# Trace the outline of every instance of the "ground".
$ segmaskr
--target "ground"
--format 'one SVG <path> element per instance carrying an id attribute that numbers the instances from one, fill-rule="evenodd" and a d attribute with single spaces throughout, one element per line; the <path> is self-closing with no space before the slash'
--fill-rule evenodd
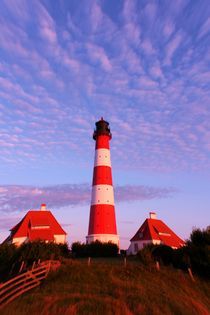
<path id="1" fill-rule="evenodd" d="M 58 271 L 50 274 L 40 287 L 35 289 L 20 297 L 2 310 L 0 315 L 55 315 L 80 314 L 89 315 L 109 315 L 113 314 L 120 315 L 158 314 L 201 315 L 210 315 L 210 283 L 196 277 L 193 283 L 188 274 L 180 270 L 176 270 L 171 267 L 161 267 L 160 271 L 156 271 L 155 266 L 146 267 L 136 260 L 128 260 L 126 268 L 122 259 L 91 259 L 90 266 L 88 266 L 87 259 L 73 260 L 66 260 Z"/>

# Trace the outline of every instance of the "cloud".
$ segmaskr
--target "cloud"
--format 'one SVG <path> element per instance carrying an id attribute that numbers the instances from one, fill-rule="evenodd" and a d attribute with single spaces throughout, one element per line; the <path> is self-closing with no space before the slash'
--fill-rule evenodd
<path id="1" fill-rule="evenodd" d="M 166 50 L 166 56 L 165 63 L 166 65 L 170 65 L 172 61 L 173 56 L 175 52 L 178 48 L 181 43 L 182 41 L 183 43 L 183 38 L 182 34 L 179 33 L 175 35 L 170 41 L 167 45 Z"/>
<path id="2" fill-rule="evenodd" d="M 151 24 L 154 20 L 155 20 L 156 16 L 157 7 L 156 7 L 155 3 L 148 3 L 145 8 L 144 11 L 144 15 L 145 13 Z"/>
<path id="3" fill-rule="evenodd" d="M 9 229 L 16 225 L 18 221 L 19 222 L 20 221 L 21 217 L 17 216 L 16 217 L 12 216 L 8 216 L 2 217 L 1 215 L 0 226 L 0 230 L 4 230 Z M 25 215 L 24 213 L 23 215 Z"/>
<path id="4" fill-rule="evenodd" d="M 140 185 L 138 186 L 127 185 L 129 186 L 120 186 L 116 187 L 115 193 L 116 201 L 121 201 L 119 202 L 125 201 L 146 200 L 154 199 L 167 198 L 171 196 L 172 194 L 176 192 L 176 189 L 170 188 L 158 188 Z"/>
<path id="5" fill-rule="evenodd" d="M 136 222 L 132 221 L 120 221 L 121 224 L 130 225 L 134 224 Z"/>
<path id="6" fill-rule="evenodd" d="M 175 28 L 174 23 L 170 20 L 169 20 L 165 22 L 163 28 L 163 33 L 166 37 L 170 37 L 173 32 Z"/>
<path id="7" fill-rule="evenodd" d="M 210 32 L 210 18 L 207 18 L 207 19 L 201 27 L 200 31 L 199 32 L 198 37 L 199 39 L 204 36 L 208 33 Z"/>
<path id="8" fill-rule="evenodd" d="M 141 44 L 141 46 L 146 54 L 153 54 L 155 52 L 153 46 L 152 48 L 152 44 L 150 40 L 149 39 L 145 39 Z"/>
<path id="9" fill-rule="evenodd" d="M 102 22 L 103 18 L 103 14 L 102 10 L 100 6 L 97 2 L 93 2 L 92 4 L 91 11 L 91 16 L 92 28 L 94 32 L 98 29 L 99 29 L 100 25 Z"/>
<path id="10" fill-rule="evenodd" d="M 0 158 L 3 171 L 10 169 L 11 163 L 17 167 L 29 166 L 34 167 L 44 163 L 51 165 L 56 161 L 57 167 L 66 168 L 73 163 L 79 172 L 81 165 L 89 165 L 93 148 L 91 137 L 95 120 L 104 115 L 109 122 L 113 133 L 112 148 L 112 161 L 116 169 L 127 169 L 174 172 L 174 170 L 201 170 L 210 168 L 209 149 L 209 127 L 210 113 L 209 109 L 210 93 L 209 89 L 210 79 L 208 72 L 210 51 L 208 34 L 209 18 L 204 13 L 204 5 L 194 3 L 190 6 L 186 6 L 187 1 L 171 2 L 164 4 L 154 2 L 124 1 L 120 5 L 94 1 L 89 5 L 85 0 L 82 5 L 70 1 L 64 5 L 58 4 L 58 11 L 47 2 L 32 2 L 29 8 L 27 1 L 1 1 L 0 32 L 1 59 L 0 68 L 0 144 Z"/>
<path id="11" fill-rule="evenodd" d="M 94 63 L 99 62 L 104 70 L 106 71 L 110 71 L 112 68 L 111 62 L 110 61 L 104 49 L 101 47 L 100 46 L 89 43 L 87 45 L 87 50 L 90 58 Z"/>
<path id="12" fill-rule="evenodd" d="M 6 8 L 19 23 L 23 23 L 28 22 L 28 21 L 30 18 L 30 16 L 28 8 L 28 4 L 26 0 L 11 0 L 9 1 L 3 0 L 3 2 Z"/>
<path id="13" fill-rule="evenodd" d="M 48 11 L 46 9 L 41 3 L 37 2 L 36 3 L 37 10 L 36 11 L 37 15 L 40 25 L 39 24 L 40 30 L 40 34 L 43 38 L 45 40 L 52 44 L 56 44 L 57 42 L 57 34 L 55 28 L 55 24 L 53 19 L 50 15 Z"/>
<path id="14" fill-rule="evenodd" d="M 60 208 L 66 206 L 75 206 L 79 205 L 90 204 L 91 189 L 89 185 L 85 184 L 78 184 L 76 185 L 67 184 L 63 185 L 60 185 L 44 187 L 9 185 L 11 186 L 0 186 L 0 208 L 2 213 L 16 213 L 32 209 L 39 209 L 41 203 L 46 203 L 49 208 Z M 127 185 L 129 186 L 117 186 L 115 189 L 115 196 L 116 202 L 129 202 L 137 200 L 146 200 L 163 198 L 167 198 L 174 194 L 177 190 L 170 188 L 161 188 L 149 187 L 141 185 L 137 186 Z"/>
<path id="15" fill-rule="evenodd" d="M 137 16 L 137 12 L 136 12 L 137 7 L 136 7 L 137 5 L 136 0 L 133 1 L 125 0 L 123 6 L 122 14 L 126 22 L 130 21 L 135 20 Z"/>

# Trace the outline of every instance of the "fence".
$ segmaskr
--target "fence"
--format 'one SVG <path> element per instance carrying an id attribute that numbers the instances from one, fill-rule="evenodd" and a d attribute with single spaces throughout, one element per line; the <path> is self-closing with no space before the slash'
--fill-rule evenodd
<path id="1" fill-rule="evenodd" d="M 9 303 L 22 294 L 40 285 L 41 281 L 46 278 L 50 270 L 55 270 L 60 266 L 60 262 L 59 261 L 55 261 L 49 260 L 50 261 L 45 261 L 39 264 L 37 267 L 27 271 L 11 279 L 4 283 L 0 284 L 0 309 L 4 307 L 5 305 Z"/>

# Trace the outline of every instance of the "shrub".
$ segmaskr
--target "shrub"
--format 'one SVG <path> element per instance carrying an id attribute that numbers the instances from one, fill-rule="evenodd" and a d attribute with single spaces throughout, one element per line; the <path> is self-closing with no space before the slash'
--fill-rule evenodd
<path id="1" fill-rule="evenodd" d="M 199 246 L 203 247 L 206 246 L 210 246 L 210 227 L 209 225 L 206 229 L 202 229 L 204 230 L 194 228 L 190 236 L 189 245 Z"/>
<path id="2" fill-rule="evenodd" d="M 191 233 L 187 248 L 192 268 L 195 272 L 201 276 L 205 277 L 210 278 L 210 227 L 206 227 L 208 228 L 202 230 L 198 229 L 193 229 L 192 233 Z"/>
<path id="3" fill-rule="evenodd" d="M 59 259 L 62 257 L 69 257 L 70 252 L 67 244 L 63 244 L 47 243 L 40 241 L 35 242 L 23 243 L 20 247 L 17 247 L 13 244 L 4 244 L 0 245 L 0 275 L 1 279 L 5 280 L 9 276 L 16 274 L 19 270 L 22 261 L 24 261 L 27 266 L 31 266 L 34 261 L 42 260 L 55 259 Z"/>
<path id="4" fill-rule="evenodd" d="M 89 244 L 79 243 L 80 242 L 73 243 L 71 248 L 72 250 L 72 254 L 76 257 L 113 257 L 118 255 L 118 252 L 119 250 L 117 245 L 110 242 L 106 243 L 103 243 L 99 241 L 96 241 Z"/>
<path id="5" fill-rule="evenodd" d="M 86 244 L 78 242 L 74 242 L 76 243 L 72 243 L 71 249 L 72 253 L 75 257 L 86 257 L 88 256 L 87 252 L 87 248 Z"/>
<path id="6" fill-rule="evenodd" d="M 61 257 L 68 257 L 69 253 L 68 245 L 66 244 L 57 244 L 50 242 L 51 243 L 46 243 L 42 241 L 34 241 L 36 242 L 31 242 L 22 244 L 18 249 L 18 253 L 19 259 L 20 260 L 27 262 L 29 265 L 33 263 L 33 261 L 42 260 L 54 259 L 58 259 Z"/>
<path id="7" fill-rule="evenodd" d="M 1 279 L 6 277 L 8 273 L 9 273 L 12 266 L 16 259 L 17 253 L 17 251 L 15 245 L 5 243 L 0 245 L 0 275 Z"/>
<path id="8" fill-rule="evenodd" d="M 152 255 L 156 261 L 162 262 L 164 265 L 168 265 L 172 264 L 173 260 L 173 249 L 171 247 L 164 245 L 160 245 L 153 248 L 152 253 Z"/>
<path id="9" fill-rule="evenodd" d="M 155 246 L 152 244 L 150 244 L 146 246 L 141 250 L 139 252 L 138 250 L 137 257 L 143 264 L 147 265 L 154 264 L 154 259 L 152 255 L 152 250 L 153 250 Z"/>
<path id="10" fill-rule="evenodd" d="M 189 253 L 189 249 L 186 245 L 186 247 L 182 247 L 173 251 L 173 266 L 176 268 L 181 269 L 186 271 L 188 267 L 189 268 L 191 266 Z"/>

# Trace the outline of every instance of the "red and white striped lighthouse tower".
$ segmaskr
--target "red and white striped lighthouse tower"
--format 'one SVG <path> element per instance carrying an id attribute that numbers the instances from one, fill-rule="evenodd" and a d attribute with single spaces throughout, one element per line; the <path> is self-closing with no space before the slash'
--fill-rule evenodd
<path id="1" fill-rule="evenodd" d="M 103 242 L 107 242 L 111 241 L 119 246 L 119 237 L 117 233 L 116 220 L 115 216 L 114 193 L 112 183 L 112 171 L 111 166 L 110 153 L 109 142 L 112 136 L 109 127 L 109 123 L 101 118 L 96 124 L 96 128 L 93 135 L 93 139 L 96 141 L 95 150 L 95 157 L 93 177 L 92 188 L 92 195 L 91 202 L 89 224 L 88 235 L 86 238 L 88 244 L 97 240 Z"/>

